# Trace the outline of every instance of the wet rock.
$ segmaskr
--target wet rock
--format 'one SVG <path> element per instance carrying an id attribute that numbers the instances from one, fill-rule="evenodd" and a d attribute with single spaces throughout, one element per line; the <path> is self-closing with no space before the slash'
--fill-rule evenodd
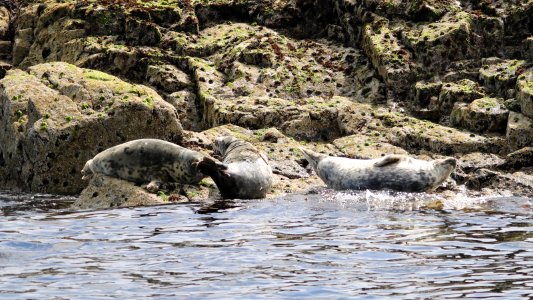
<path id="1" fill-rule="evenodd" d="M 210 190 L 214 184 L 207 179 L 198 186 L 184 185 L 180 185 L 166 192 L 161 190 L 156 194 L 148 192 L 144 186 L 137 186 L 130 182 L 115 178 L 102 175 L 94 175 L 91 179 L 87 186 L 81 193 L 79 197 L 70 208 L 75 209 L 102 209 L 118 207 L 128 207 L 145 206 L 189 202 L 193 201 L 198 202 L 209 198 Z"/>
<path id="2" fill-rule="evenodd" d="M 452 125 L 462 127 L 475 132 L 497 132 L 504 133 L 506 130 L 509 112 L 505 107 L 501 99 L 493 98 L 483 98 L 474 100 L 471 104 L 463 103 L 455 103 L 451 116 L 451 121 Z"/>
<path id="3" fill-rule="evenodd" d="M 521 172 L 509 173 L 502 173 L 485 169 L 479 169 L 466 181 L 466 186 L 472 189 L 486 189 L 486 188 L 497 191 L 511 191 L 514 196 L 533 197 L 533 176 Z"/>
<path id="4" fill-rule="evenodd" d="M 149 193 L 142 187 L 136 186 L 132 183 L 120 179 L 99 175 L 97 175 L 92 178 L 87 187 L 81 193 L 79 197 L 71 207 L 73 209 L 101 209 L 117 207 L 143 206 L 164 204 L 169 202 L 162 199 L 155 194 Z"/>
<path id="5" fill-rule="evenodd" d="M 144 86 L 126 83 L 113 76 L 98 71 L 79 68 L 69 64 L 60 62 L 37 65 L 29 68 L 28 73 L 17 69 L 9 71 L 5 78 L 0 81 L 0 90 L 2 122 L 0 128 L 0 149 L 9 175 L 17 184 L 17 188 L 25 191 L 70 194 L 78 193 L 86 185 L 82 181 L 80 172 L 86 161 L 99 152 L 109 147 L 132 139 L 149 137 L 175 141 L 179 141 L 182 135 L 182 130 L 174 108 L 163 100 L 156 92 Z"/>
<path id="6" fill-rule="evenodd" d="M 507 91 L 508 90 L 514 88 L 516 83 L 517 78 L 523 70 L 526 62 L 522 60 L 511 60 L 489 59 L 485 59 L 482 67 L 479 71 L 480 80 L 486 89 L 491 92 L 501 96 L 505 96 Z"/>
<path id="7" fill-rule="evenodd" d="M 510 112 L 508 119 L 508 123 L 506 133 L 506 137 L 509 149 L 512 150 L 516 150 L 528 146 L 533 145 L 533 120 L 527 117 L 520 113 Z"/>
<path id="8" fill-rule="evenodd" d="M 520 104 L 522 113 L 530 118 L 533 118 L 533 70 L 530 70 L 519 76 L 516 87 L 517 91 L 517 99 Z"/>

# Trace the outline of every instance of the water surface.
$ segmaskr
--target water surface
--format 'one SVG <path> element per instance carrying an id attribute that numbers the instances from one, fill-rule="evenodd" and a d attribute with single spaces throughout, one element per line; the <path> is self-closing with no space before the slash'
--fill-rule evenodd
<path id="1" fill-rule="evenodd" d="M 527 299 L 533 297 L 533 220 L 530 207 L 520 205 L 515 212 L 488 212 L 477 209 L 457 209 L 446 202 L 443 211 L 423 208 L 420 195 L 400 194 L 322 192 L 315 195 L 294 195 L 270 200 L 236 201 L 209 207 L 198 204 L 185 204 L 97 211 L 67 212 L 61 209 L 71 203 L 73 199 L 41 195 L 26 195 L 0 194 L 0 276 L 0 299 L 90 299 L 247 298 L 319 299 L 344 298 L 378 299 L 392 297 L 405 299 L 438 298 L 484 298 Z M 455 204 L 482 202 L 482 199 L 463 199 Z"/>

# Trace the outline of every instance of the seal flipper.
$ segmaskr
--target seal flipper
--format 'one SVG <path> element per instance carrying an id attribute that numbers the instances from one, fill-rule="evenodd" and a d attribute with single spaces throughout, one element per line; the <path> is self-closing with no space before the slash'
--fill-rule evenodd
<path id="1" fill-rule="evenodd" d="M 400 155 L 396 155 L 392 154 L 393 155 L 388 155 L 384 157 L 375 163 L 374 164 L 375 167 L 383 167 L 397 163 L 404 157 Z"/>
<path id="2" fill-rule="evenodd" d="M 146 187 L 147 191 L 148 191 L 152 193 L 156 193 L 161 187 L 163 183 L 161 180 L 155 179 L 151 181 L 150 181 L 148 185 Z"/>
<path id="3" fill-rule="evenodd" d="M 236 198 L 237 193 L 238 189 L 235 178 L 230 174 L 225 171 L 229 168 L 225 164 L 218 162 L 213 159 L 208 157 L 204 157 L 197 165 L 198 170 L 204 174 L 210 176 L 213 180 L 217 186 L 223 198 L 228 199 L 232 199 Z"/>

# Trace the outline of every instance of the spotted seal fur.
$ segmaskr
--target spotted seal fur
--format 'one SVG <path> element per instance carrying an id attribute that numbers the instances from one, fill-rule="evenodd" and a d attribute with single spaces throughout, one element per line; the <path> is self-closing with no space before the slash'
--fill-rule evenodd
<path id="1" fill-rule="evenodd" d="M 224 136 L 216 138 L 213 144 L 214 150 L 222 156 L 222 165 L 209 157 L 204 157 L 202 161 L 198 164 L 198 168 L 205 174 L 209 175 L 215 182 L 223 198 L 230 199 L 244 199 L 265 198 L 272 185 L 272 170 L 265 155 L 255 148 L 252 144 L 232 136 Z"/>
<path id="2" fill-rule="evenodd" d="M 147 187 L 148 191 L 157 191 L 163 182 L 171 182 L 187 184 L 197 184 L 205 175 L 198 171 L 197 167 L 197 163 L 202 160 L 204 156 L 198 152 L 187 149 L 175 144 L 166 141 L 155 139 L 138 139 L 114 146 L 103 151 L 98 154 L 86 163 L 82 171 L 83 179 L 88 179 L 94 174 L 101 174 L 118 178 L 138 184 L 142 184 L 149 183 Z"/>
<path id="3" fill-rule="evenodd" d="M 403 155 L 390 155 L 377 159 L 353 159 L 341 157 L 334 157 L 314 152 L 310 150 L 301 148 L 301 150 L 319 177 L 325 182 L 328 187 L 338 190 L 342 190 L 351 189 L 355 190 L 368 189 L 379 190 L 386 189 L 409 192 L 418 192 L 429 191 L 437 188 L 441 183 L 445 181 L 454 169 L 457 161 L 453 158 L 441 159 L 431 161 L 427 161 L 416 159 Z"/>

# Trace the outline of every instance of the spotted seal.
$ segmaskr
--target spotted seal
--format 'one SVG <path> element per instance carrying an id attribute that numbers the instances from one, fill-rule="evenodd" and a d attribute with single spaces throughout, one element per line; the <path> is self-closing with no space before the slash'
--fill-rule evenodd
<path id="1" fill-rule="evenodd" d="M 83 179 L 88 179 L 94 174 L 101 174 L 122 179 L 139 184 L 149 183 L 147 187 L 148 191 L 157 191 L 163 182 L 172 182 L 188 184 L 197 184 L 205 175 L 198 171 L 196 166 L 198 162 L 202 160 L 204 156 L 198 152 L 190 150 L 166 141 L 155 139 L 138 139 L 114 146 L 103 151 L 98 154 L 93 158 L 87 161 L 82 171 Z"/>
<path id="2" fill-rule="evenodd" d="M 387 189 L 399 191 L 416 192 L 429 191 L 435 189 L 449 176 L 456 166 L 456 160 L 453 158 L 441 159 L 431 161 L 427 161 L 416 159 L 403 155 L 390 155 L 377 159 L 354 159 L 339 157 L 333 157 L 311 151 L 311 150 L 301 148 L 301 150 L 319 177 L 325 182 L 328 187 L 338 190 L 353 189 L 353 190 L 370 189 L 376 190 Z"/>
<path id="3" fill-rule="evenodd" d="M 202 161 L 197 165 L 200 171 L 210 176 L 216 184 L 223 198 L 230 199 L 240 198 L 245 199 L 264 198 L 272 185 L 272 170 L 265 155 L 258 150 L 251 144 L 247 142 L 231 136 L 225 136 L 216 138 L 213 144 L 213 149 L 222 156 L 222 164 L 208 157 L 204 157 Z"/>

